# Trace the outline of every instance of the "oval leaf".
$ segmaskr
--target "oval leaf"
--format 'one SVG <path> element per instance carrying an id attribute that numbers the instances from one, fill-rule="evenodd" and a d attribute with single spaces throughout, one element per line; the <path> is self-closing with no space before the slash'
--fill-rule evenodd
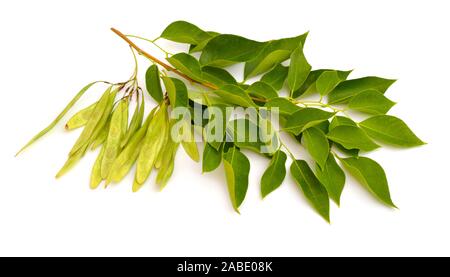
<path id="1" fill-rule="evenodd" d="M 333 155 L 334 154 L 329 153 L 325 166 L 321 167 L 317 166 L 316 169 L 316 173 L 317 177 L 320 181 L 325 187 L 331 199 L 336 202 L 337 205 L 340 205 L 340 197 L 345 184 L 345 175 L 343 171 L 337 163 Z"/>
<path id="2" fill-rule="evenodd" d="M 360 93 L 351 98 L 347 106 L 351 109 L 370 114 L 384 114 L 388 112 L 395 104 L 395 102 L 393 102 L 387 98 L 381 93 L 375 90 L 368 90 Z"/>
<path id="3" fill-rule="evenodd" d="M 162 91 L 160 78 L 158 66 L 154 64 L 147 69 L 145 77 L 146 81 L 146 86 L 147 90 L 150 95 L 156 102 L 160 103 L 163 99 L 163 93 Z"/>
<path id="4" fill-rule="evenodd" d="M 293 92 L 300 88 L 307 78 L 311 70 L 311 66 L 306 59 L 303 52 L 303 46 L 301 43 L 292 53 L 290 57 L 291 61 L 288 72 L 287 81 L 289 87 L 292 95 Z"/>
<path id="5" fill-rule="evenodd" d="M 287 158 L 286 154 L 282 150 L 278 150 L 273 156 L 269 166 L 264 173 L 261 179 L 261 193 L 263 198 L 276 189 L 281 185 L 284 179 L 286 174 L 286 170 L 285 165 Z"/>
<path id="6" fill-rule="evenodd" d="M 322 168 L 324 167 L 330 152 L 330 147 L 327 138 L 323 132 L 317 128 L 314 127 L 306 129 L 303 133 L 303 140 L 305 147 L 308 151 L 311 156 L 318 165 Z"/>
<path id="7" fill-rule="evenodd" d="M 200 58 L 200 62 L 202 66 L 209 65 L 218 66 L 223 67 L 234 63 L 247 61 L 253 59 L 261 50 L 265 44 L 261 42 L 250 40 L 240 36 L 226 34 L 222 35 L 219 35 L 210 40 L 203 50 Z"/>
<path id="8" fill-rule="evenodd" d="M 347 149 L 359 149 L 363 151 L 371 151 L 380 147 L 370 139 L 364 131 L 357 127 L 345 125 L 341 125 L 343 126 L 338 126 L 330 130 L 330 132 L 326 135 L 329 139 L 340 144 Z"/>
<path id="9" fill-rule="evenodd" d="M 186 53 L 178 53 L 168 58 L 167 57 L 167 61 L 177 69 L 191 78 L 197 81 L 201 81 L 203 80 L 202 75 L 202 71 L 200 67 L 200 65 L 196 58 Z"/>
<path id="10" fill-rule="evenodd" d="M 380 200 L 387 205 L 392 207 L 396 207 L 391 199 L 388 185 L 385 173 L 382 167 L 378 163 L 373 160 L 366 157 L 349 157 L 349 158 L 340 159 L 344 165 L 348 170 L 358 181 L 364 185 Z"/>
<path id="11" fill-rule="evenodd" d="M 334 113 L 321 110 L 322 109 L 310 108 L 304 108 L 288 116 L 284 129 L 296 135 L 301 133 L 308 128 L 316 125 L 322 122 L 327 120 L 334 115 Z"/>
<path id="12" fill-rule="evenodd" d="M 289 68 L 280 64 L 276 65 L 271 71 L 262 76 L 261 81 L 270 85 L 276 90 L 280 90 L 283 86 L 287 77 Z"/>
<path id="13" fill-rule="evenodd" d="M 205 143 L 202 160 L 202 172 L 210 172 L 215 170 L 220 164 L 222 160 L 222 156 L 221 149 L 217 150 L 212 146 L 208 143 Z"/>
<path id="14" fill-rule="evenodd" d="M 344 102 L 348 101 L 352 97 L 359 93 L 370 89 L 379 91 L 380 93 L 384 93 L 396 80 L 380 78 L 380 77 L 369 76 L 361 78 L 344 81 L 339 84 L 334 90 L 329 93 L 328 100 L 329 104 Z"/>
<path id="15" fill-rule="evenodd" d="M 290 172 L 297 184 L 301 189 L 306 197 L 311 203 L 315 209 L 325 220 L 330 221 L 329 216 L 329 199 L 327 191 L 314 174 L 308 165 L 304 160 L 297 160 L 292 163 L 290 168 Z"/>
<path id="16" fill-rule="evenodd" d="M 251 98 L 243 89 L 238 86 L 234 85 L 226 85 L 215 91 L 215 93 L 225 101 L 230 104 L 232 104 L 244 107 L 249 107 L 256 106 L 252 99 Z"/>
<path id="17" fill-rule="evenodd" d="M 162 38 L 181 43 L 198 44 L 207 39 L 211 37 L 211 35 L 201 29 L 193 24 L 185 21 L 175 21 L 167 26 L 160 36 Z"/>
<path id="18" fill-rule="evenodd" d="M 235 147 L 231 147 L 223 156 L 224 165 L 227 183 L 231 201 L 234 209 L 239 213 L 239 208 L 243 201 L 245 197 L 248 187 L 248 178 L 250 167 L 249 161 L 246 156 L 242 153 Z"/>
<path id="19" fill-rule="evenodd" d="M 359 123 L 362 129 L 364 129 L 369 136 L 373 138 L 382 142 L 397 146 L 408 147 L 418 146 L 425 144 L 422 140 L 420 140 L 402 120 L 396 117 L 387 115 L 377 115 L 369 118 Z"/>
<path id="20" fill-rule="evenodd" d="M 244 73 L 244 79 L 260 74 L 272 69 L 276 65 L 288 59 L 293 51 L 295 50 L 300 43 L 304 44 L 306 38 L 308 33 L 306 33 L 299 36 L 295 37 L 281 39 L 268 42 L 261 52 L 253 59 L 249 61 L 245 64 Z"/>

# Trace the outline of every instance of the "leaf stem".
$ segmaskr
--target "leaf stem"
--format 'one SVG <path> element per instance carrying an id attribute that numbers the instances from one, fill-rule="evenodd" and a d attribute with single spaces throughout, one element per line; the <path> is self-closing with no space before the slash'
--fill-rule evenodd
<path id="1" fill-rule="evenodd" d="M 128 34 L 124 35 L 131 38 L 134 38 L 146 41 L 152 44 L 163 52 L 164 52 L 167 58 L 169 55 L 173 55 L 173 54 L 167 51 L 157 44 L 156 45 L 156 40 L 160 38 L 153 39 L 155 40 L 148 39 L 140 36 Z"/>

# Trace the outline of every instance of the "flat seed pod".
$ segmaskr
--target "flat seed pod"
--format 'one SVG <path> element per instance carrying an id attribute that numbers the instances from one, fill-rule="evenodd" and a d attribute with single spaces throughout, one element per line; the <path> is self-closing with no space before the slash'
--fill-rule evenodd
<path id="1" fill-rule="evenodd" d="M 137 161 L 136 177 L 135 179 L 137 183 L 142 185 L 146 180 L 148 178 L 160 151 L 161 151 L 163 145 L 165 132 L 169 132 L 167 121 L 168 121 L 167 114 L 167 108 L 164 102 L 156 113 L 149 125 L 146 135 L 144 139 L 142 148 Z"/>
<path id="2" fill-rule="evenodd" d="M 136 107 L 131 120 L 130 123 L 129 127 L 121 142 L 121 148 L 125 147 L 125 146 L 134 134 L 141 126 L 143 119 L 144 115 L 145 105 L 144 99 L 142 96 L 142 100 L 140 105 L 136 105 Z"/>
<path id="3" fill-rule="evenodd" d="M 128 173 L 135 162 L 137 158 L 142 147 L 142 141 L 147 131 L 148 125 L 151 118 L 151 114 L 147 119 L 145 123 L 132 137 L 127 145 L 114 161 L 111 167 L 111 169 L 106 182 L 108 183 L 113 182 L 118 182 L 124 178 Z"/>
<path id="4" fill-rule="evenodd" d="M 123 109 L 125 109 L 125 105 L 129 105 L 126 100 L 122 100 L 118 105 L 112 115 L 111 120 L 108 136 L 106 142 L 106 146 L 104 156 L 102 162 L 101 169 L 101 173 L 102 179 L 106 179 L 109 174 L 112 164 L 117 156 L 119 152 L 120 147 L 120 143 L 123 132 L 122 133 L 123 123 Z"/>
<path id="5" fill-rule="evenodd" d="M 91 172 L 90 187 L 92 189 L 96 189 L 99 185 L 103 179 L 101 175 L 101 165 L 105 150 L 105 146 L 103 146 L 100 151 L 94 164 Z"/>
<path id="6" fill-rule="evenodd" d="M 85 125 L 89 119 L 91 114 L 95 107 L 97 103 L 97 101 L 89 106 L 81 110 L 71 117 L 67 122 L 65 126 L 66 131 L 67 130 L 72 130 L 81 127 Z"/>
<path id="7" fill-rule="evenodd" d="M 86 125 L 70 152 L 71 155 L 75 153 L 88 142 L 95 130 L 98 124 L 101 120 L 104 113 L 108 110 L 108 106 L 111 104 L 110 100 L 112 95 L 116 96 L 117 90 L 111 91 L 112 87 L 109 87 L 102 96 L 96 105 L 95 109 L 93 110 L 90 118 Z"/>

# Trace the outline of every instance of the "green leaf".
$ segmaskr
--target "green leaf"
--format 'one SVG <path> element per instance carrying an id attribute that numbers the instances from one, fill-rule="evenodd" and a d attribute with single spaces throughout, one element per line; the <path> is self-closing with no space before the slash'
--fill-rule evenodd
<path id="1" fill-rule="evenodd" d="M 330 148 L 327 137 L 325 135 L 322 131 L 314 127 L 306 129 L 303 133 L 303 140 L 305 147 L 316 163 L 322 168 L 324 167 L 330 152 Z"/>
<path id="2" fill-rule="evenodd" d="M 190 124 L 184 130 L 188 133 L 184 135 L 187 137 L 181 141 L 182 146 L 185 151 L 188 155 L 193 161 L 198 162 L 200 159 L 197 143 L 195 142 L 194 137 L 193 131 Z"/>
<path id="3" fill-rule="evenodd" d="M 215 91 L 214 92 L 225 101 L 230 104 L 232 104 L 244 107 L 252 107 L 256 106 L 252 99 L 250 97 L 243 89 L 238 86 L 234 85 L 226 85 Z"/>
<path id="4" fill-rule="evenodd" d="M 304 160 L 295 160 L 290 167 L 290 171 L 297 184 L 301 189 L 306 197 L 311 203 L 315 209 L 325 220 L 330 221 L 329 216 L 329 199 L 327 191 L 314 174 L 308 165 Z"/>
<path id="5" fill-rule="evenodd" d="M 356 121 L 355 123 L 352 119 L 351 119 L 347 117 L 339 116 L 335 116 L 331 122 L 329 126 L 329 130 L 334 129 L 335 127 L 344 125 L 347 126 L 353 126 L 357 127 Z"/>
<path id="6" fill-rule="evenodd" d="M 350 73 L 352 71 L 342 71 L 332 70 L 328 70 L 323 72 L 322 72 L 316 81 L 316 88 L 318 93 L 323 96 L 327 95 L 330 91 L 331 91 L 341 82 L 345 80 Z"/>
<path id="7" fill-rule="evenodd" d="M 389 206 L 397 208 L 393 202 L 392 202 L 389 190 L 388 184 L 385 173 L 383 169 L 378 163 L 373 160 L 366 157 L 351 157 L 347 158 L 341 159 L 341 161 L 348 170 L 358 181 L 364 185 L 381 201 Z"/>
<path id="8" fill-rule="evenodd" d="M 171 105 L 175 107 L 188 107 L 188 97 L 186 85 L 180 80 L 176 78 L 168 77 L 162 77 Z"/>
<path id="9" fill-rule="evenodd" d="M 306 38 L 308 33 L 300 35 L 300 36 L 282 39 L 277 40 L 269 41 L 260 53 L 253 59 L 249 61 L 245 64 L 244 73 L 244 79 L 263 73 L 270 70 L 275 66 L 280 63 L 288 59 L 293 51 L 296 49 L 299 44 L 304 44 Z"/>
<path id="10" fill-rule="evenodd" d="M 281 185 L 284 179 L 286 174 L 286 170 L 285 165 L 287 158 L 286 154 L 283 151 L 279 150 L 272 156 L 272 159 L 268 167 L 265 171 L 261 179 L 261 193 L 263 198 L 276 189 Z"/>
<path id="11" fill-rule="evenodd" d="M 322 167 L 318 166 L 316 168 L 316 176 L 325 187 L 331 199 L 336 202 L 337 205 L 340 205 L 340 197 L 345 184 L 345 175 L 343 171 L 337 163 L 332 153 L 330 153 L 326 161 L 325 166 Z"/>
<path id="12" fill-rule="evenodd" d="M 219 35 L 219 33 L 211 31 L 207 31 L 207 32 L 210 36 L 210 37 L 205 39 L 199 43 L 194 45 L 194 44 L 191 45 L 189 49 L 189 53 L 193 53 L 198 52 L 203 50 L 203 49 L 209 41 L 210 40 L 218 35 Z"/>
<path id="13" fill-rule="evenodd" d="M 352 71 L 344 71 L 328 69 L 317 69 L 319 70 L 314 70 L 310 72 L 307 78 L 303 84 L 300 88 L 293 92 L 292 96 L 293 98 L 297 98 L 302 95 L 312 93 L 319 93 L 319 91 L 317 87 L 317 82 L 320 77 L 321 79 L 321 84 L 322 88 L 321 89 L 323 90 L 327 82 L 324 82 L 328 79 L 327 76 L 321 78 L 322 74 L 328 75 L 330 73 L 325 73 L 328 72 L 336 72 L 340 80 L 339 82 L 345 80 Z"/>
<path id="14" fill-rule="evenodd" d="M 313 91 L 316 91 L 316 82 L 322 73 L 326 71 L 326 69 L 321 69 L 317 70 L 314 70 L 310 71 L 306 79 L 302 85 L 296 90 L 292 93 L 292 98 L 297 98 L 302 95 Z"/>
<path id="15" fill-rule="evenodd" d="M 232 141 L 237 147 L 242 148 L 248 149 L 254 151 L 258 153 L 267 153 L 271 149 L 275 150 L 273 145 L 277 145 L 277 139 L 274 133 L 273 137 L 263 141 L 261 138 L 262 131 L 260 127 L 256 124 L 248 119 L 244 118 L 240 118 L 233 120 L 229 121 L 226 131 L 226 135 L 227 141 Z"/>
<path id="16" fill-rule="evenodd" d="M 345 125 L 341 125 L 331 129 L 327 136 L 331 140 L 340 144 L 347 149 L 359 149 L 363 151 L 371 151 L 380 147 L 370 139 L 364 131 L 357 127 Z"/>
<path id="17" fill-rule="evenodd" d="M 158 66 L 154 64 L 147 69 L 145 77 L 146 81 L 146 86 L 147 90 L 150 95 L 156 102 L 160 103 L 163 99 L 163 93 L 162 91 L 160 79 Z"/>
<path id="18" fill-rule="evenodd" d="M 287 78 L 287 82 L 291 92 L 291 95 L 295 91 L 300 88 L 307 78 L 311 70 L 311 66 L 306 59 L 303 52 L 303 46 L 301 43 L 292 53 L 290 58 L 291 60 Z"/>
<path id="19" fill-rule="evenodd" d="M 279 108 L 279 111 L 281 115 L 290 115 L 302 109 L 287 99 L 283 97 L 278 97 L 270 100 L 264 106 L 270 109 L 271 108 Z"/>
<path id="20" fill-rule="evenodd" d="M 209 143 L 205 143 L 202 160 L 202 172 L 210 172 L 215 170 L 220 164 L 222 160 L 222 154 L 221 149 L 217 150 L 212 146 Z"/>
<path id="21" fill-rule="evenodd" d="M 223 160 L 228 188 L 232 204 L 235 211 L 239 213 L 239 208 L 243 201 L 245 197 L 248 187 L 248 178 L 250 167 L 250 163 L 246 156 L 242 153 L 235 147 L 231 147 L 223 156 Z"/>
<path id="22" fill-rule="evenodd" d="M 258 81 L 249 86 L 246 91 L 249 95 L 268 100 L 278 97 L 278 93 L 276 92 L 274 88 L 264 82 Z"/>
<path id="23" fill-rule="evenodd" d="M 304 108 L 289 116 L 284 127 L 285 130 L 297 135 L 301 133 L 308 128 L 316 125 L 328 119 L 334 115 L 334 113 L 321 110 L 322 109 L 310 108 Z"/>
<path id="24" fill-rule="evenodd" d="M 231 113 L 226 111 L 227 106 L 223 105 L 214 105 L 209 107 L 205 112 L 208 116 L 208 123 L 204 126 L 203 133 L 205 141 L 209 143 L 211 146 L 217 150 L 219 150 L 225 136 L 227 126 Z"/>
<path id="25" fill-rule="evenodd" d="M 193 44 L 198 44 L 207 39 L 211 37 L 211 35 L 192 24 L 188 22 L 184 21 L 175 21 L 166 27 L 160 36 L 161 37 L 175 42 Z"/>
<path id="26" fill-rule="evenodd" d="M 168 58 L 167 57 L 167 61 L 177 69 L 186 75 L 195 80 L 200 82 L 203 80 L 202 75 L 202 71 L 199 63 L 196 58 L 186 53 L 178 53 Z"/>
<path id="27" fill-rule="evenodd" d="M 369 118 L 359 123 L 360 127 L 365 130 L 367 134 L 371 137 L 384 143 L 385 143 L 397 146 L 408 147 L 419 146 L 425 144 L 422 140 L 420 140 L 402 120 L 396 117 L 388 115 L 378 115 Z"/>
<path id="28" fill-rule="evenodd" d="M 361 78 L 344 81 L 339 84 L 334 90 L 330 92 L 328 98 L 328 102 L 331 104 L 343 102 L 347 102 L 350 98 L 364 91 L 369 90 L 376 90 L 380 92 L 380 93 L 384 93 L 396 80 L 388 79 L 377 77 L 370 76 Z"/>
<path id="29" fill-rule="evenodd" d="M 276 65 L 271 71 L 262 76 L 261 81 L 270 85 L 276 90 L 281 90 L 287 77 L 289 68 L 284 66 L 280 64 Z"/>
<path id="30" fill-rule="evenodd" d="M 210 40 L 204 48 L 200 58 L 200 62 L 202 66 L 210 65 L 222 67 L 239 62 L 244 62 L 253 59 L 262 49 L 265 45 L 265 43 L 247 39 L 236 35 L 225 34 L 223 35 L 219 35 Z"/>
<path id="31" fill-rule="evenodd" d="M 384 114 L 388 112 L 395 104 L 395 102 L 393 102 L 387 98 L 381 93 L 375 90 L 368 90 L 360 93 L 351 98 L 347 106 L 351 109 L 370 114 Z"/>
<path id="32" fill-rule="evenodd" d="M 204 80 L 219 87 L 229 84 L 237 85 L 237 82 L 233 76 L 227 71 L 225 69 L 214 67 L 208 66 L 206 66 L 202 68 L 203 74 L 202 73 L 203 80 Z"/>
<path id="33" fill-rule="evenodd" d="M 338 126 L 351 126 L 358 127 L 357 123 L 355 122 L 351 119 L 347 117 L 339 116 L 335 116 L 331 122 L 329 126 L 329 130 L 331 130 L 337 127 Z M 337 142 L 333 142 L 334 145 L 341 151 L 351 156 L 358 156 L 359 152 L 359 149 L 347 149 L 343 146 Z"/>

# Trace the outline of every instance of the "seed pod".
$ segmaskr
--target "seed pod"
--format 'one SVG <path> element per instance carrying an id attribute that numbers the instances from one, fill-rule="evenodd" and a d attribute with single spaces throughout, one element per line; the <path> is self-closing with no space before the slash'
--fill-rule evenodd
<path id="1" fill-rule="evenodd" d="M 87 149 L 87 145 L 85 145 L 72 155 L 69 156 L 67 160 L 63 166 L 58 172 L 55 177 L 56 178 L 58 178 L 62 176 L 75 166 L 75 165 L 84 155 Z"/>
<path id="2" fill-rule="evenodd" d="M 65 126 L 66 131 L 67 130 L 71 130 L 84 126 L 88 121 L 92 113 L 97 103 L 97 101 L 89 106 L 79 111 L 70 118 L 67 122 Z"/>
<path id="3" fill-rule="evenodd" d="M 173 172 L 174 166 L 174 160 L 179 144 L 179 143 L 174 142 L 170 136 L 169 134 L 168 139 L 166 145 L 163 151 L 160 152 L 163 153 L 159 156 L 163 158 L 161 158 L 161 162 L 160 168 L 158 174 L 156 178 L 156 184 L 160 185 L 160 188 L 163 189 L 171 176 Z"/>
<path id="4" fill-rule="evenodd" d="M 164 148 L 165 150 L 166 145 L 168 142 L 170 136 L 170 132 L 165 132 L 167 133 L 162 135 L 164 135 L 164 141 L 162 143 L 162 149 L 159 153 L 157 159 L 156 159 L 154 167 L 157 169 L 159 169 L 161 165 L 164 153 Z"/>
<path id="5" fill-rule="evenodd" d="M 123 111 L 128 104 L 128 100 L 121 100 L 112 115 L 111 120 L 110 126 L 106 143 L 104 156 L 102 160 L 101 169 L 101 175 L 102 179 L 106 179 L 108 176 L 112 165 L 114 161 L 119 153 L 120 145 L 121 138 L 123 133 L 122 131 L 123 125 Z"/>
<path id="6" fill-rule="evenodd" d="M 94 136 L 91 145 L 91 150 L 95 150 L 98 146 L 102 145 L 106 140 L 108 135 L 110 125 L 110 121 L 111 117 L 109 117 L 107 121 L 95 137 Z"/>
<path id="7" fill-rule="evenodd" d="M 142 148 L 139 155 L 137 162 L 136 177 L 136 182 L 141 185 L 145 182 L 149 175 L 153 167 L 157 157 L 163 146 L 164 138 L 169 130 L 167 120 L 168 122 L 167 109 L 166 104 L 162 102 L 160 108 L 151 121 L 144 139 Z"/>
<path id="8" fill-rule="evenodd" d="M 185 151 L 189 156 L 190 158 L 196 162 L 199 162 L 200 158 L 198 148 L 194 138 L 194 136 L 190 122 L 185 121 L 183 131 L 182 141 L 181 143 Z"/>
<path id="9" fill-rule="evenodd" d="M 88 143 L 92 136 L 95 130 L 99 128 L 99 124 L 104 116 L 105 113 L 108 112 L 110 106 L 112 108 L 111 100 L 117 93 L 117 89 L 111 92 L 111 87 L 109 87 L 102 96 L 96 105 L 95 108 L 92 112 L 91 116 L 82 132 L 70 152 L 70 155 L 73 155 L 75 153 L 86 144 Z M 105 121 L 106 123 L 106 118 Z"/>
<path id="10" fill-rule="evenodd" d="M 121 142 L 121 148 L 125 147 L 125 146 L 131 138 L 133 135 L 141 126 L 143 119 L 145 107 L 144 103 L 144 99 L 142 96 L 142 101 L 140 105 L 136 105 L 136 108 L 134 112 L 128 129 L 122 141 Z"/>
<path id="11" fill-rule="evenodd" d="M 129 100 L 128 98 L 121 100 L 126 102 L 122 108 L 122 119 L 121 136 L 121 141 L 124 138 L 128 128 L 128 123 L 129 105 Z M 120 142 L 119 143 L 120 145 Z"/>
<path id="12" fill-rule="evenodd" d="M 103 179 L 101 176 L 101 165 L 105 150 L 105 145 L 103 145 L 93 166 L 91 174 L 90 184 L 90 188 L 92 189 L 96 189 L 99 185 Z"/>
<path id="13" fill-rule="evenodd" d="M 107 109 L 106 109 L 99 122 L 91 137 L 87 143 L 91 145 L 91 149 L 93 149 L 99 145 L 100 145 L 106 141 L 109 130 L 111 118 L 111 113 L 114 106 L 115 96 L 116 98 L 116 93 L 112 93 L 110 97 Z M 97 146 L 93 144 L 95 143 L 99 144 Z"/>
<path id="14" fill-rule="evenodd" d="M 89 88 L 93 85 L 97 83 L 98 82 L 92 82 L 87 85 L 81 89 L 69 103 L 63 110 L 47 127 L 42 130 L 37 134 L 24 146 L 16 153 L 16 156 L 36 141 L 43 136 L 53 128 L 64 116 L 73 106 Z"/>
<path id="15" fill-rule="evenodd" d="M 143 126 L 133 135 L 129 142 L 123 150 L 118 156 L 111 167 L 110 173 L 105 183 L 108 184 L 111 182 L 118 182 L 124 178 L 128 173 L 135 162 L 136 161 L 142 147 L 142 140 L 146 133 L 149 124 L 153 114 L 150 114 Z"/>

